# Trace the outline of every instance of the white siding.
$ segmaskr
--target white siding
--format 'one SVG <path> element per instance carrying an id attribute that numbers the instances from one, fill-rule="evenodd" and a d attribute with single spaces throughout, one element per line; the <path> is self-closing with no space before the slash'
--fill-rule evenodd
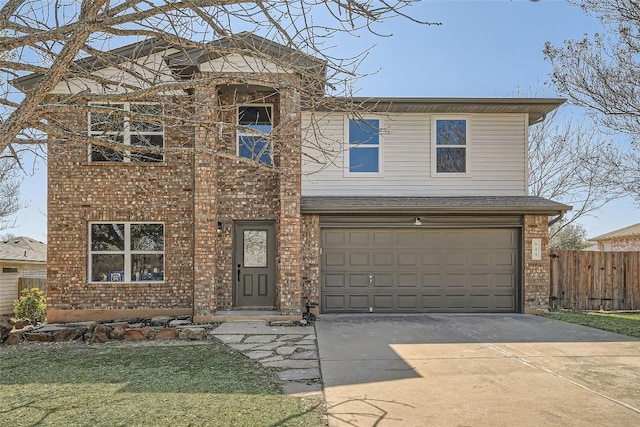
<path id="1" fill-rule="evenodd" d="M 344 115 L 337 113 L 317 114 L 304 113 L 303 118 L 303 167 L 302 196 L 523 196 L 527 194 L 526 183 L 526 158 L 527 114 L 478 114 L 466 115 L 469 127 L 468 176 L 461 177 L 441 176 L 431 177 L 431 114 L 401 114 L 384 116 L 382 154 L 384 163 L 381 176 L 345 176 L 344 153 Z M 321 145 L 325 148 L 324 152 L 313 146 Z"/>
<path id="2" fill-rule="evenodd" d="M 20 273 L 2 273 L 2 267 L 17 267 L 16 265 L 4 264 L 0 264 L 0 314 L 7 315 L 7 314 L 11 315 L 13 312 L 13 301 L 18 298 L 18 280 L 20 276 Z"/>
<path id="3" fill-rule="evenodd" d="M 105 78 L 111 81 L 122 83 L 111 85 L 106 87 L 91 80 L 78 78 L 74 78 L 58 83 L 51 92 L 54 94 L 66 94 L 77 93 L 85 90 L 89 90 L 93 93 L 123 93 L 128 90 L 124 86 L 125 83 L 135 87 L 146 88 L 157 84 L 176 81 L 171 71 L 164 61 L 163 56 L 176 52 L 176 50 L 169 50 L 165 52 L 154 54 L 138 59 L 137 63 L 121 64 L 123 68 L 128 67 L 132 72 L 130 73 L 111 67 L 98 70 L 92 73 L 94 76 Z M 168 91 L 164 94 L 178 94 L 183 93 L 180 91 Z M 132 75 L 136 73 L 140 74 L 143 78 L 138 78 Z"/>
<path id="4" fill-rule="evenodd" d="M 290 73 L 292 70 L 287 70 L 280 66 L 272 62 L 250 56 L 237 54 L 229 54 L 201 64 L 199 69 L 203 72 L 230 72 L 235 73 L 239 72 L 244 73 Z"/>

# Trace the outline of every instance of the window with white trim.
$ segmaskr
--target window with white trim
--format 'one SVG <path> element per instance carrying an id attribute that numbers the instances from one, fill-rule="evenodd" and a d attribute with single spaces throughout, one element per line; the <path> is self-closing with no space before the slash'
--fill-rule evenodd
<path id="1" fill-rule="evenodd" d="M 380 172 L 380 120 L 368 118 L 366 119 L 349 119 L 348 128 L 348 170 L 350 174 L 365 173 L 372 173 L 376 174 Z"/>
<path id="2" fill-rule="evenodd" d="M 466 174 L 468 171 L 467 158 L 468 160 L 468 124 L 467 119 L 461 118 L 436 118 L 433 123 L 434 129 L 434 141 L 432 154 L 435 160 L 433 164 L 436 174 Z"/>
<path id="3" fill-rule="evenodd" d="M 89 223 L 89 282 L 164 282 L 164 223 L 127 223 Z"/>
<path id="4" fill-rule="evenodd" d="M 96 111 L 89 112 L 89 136 L 104 140 L 108 143 L 115 143 L 125 146 L 120 150 L 114 150 L 107 145 L 92 144 L 90 150 L 90 162 L 163 162 L 162 150 L 164 146 L 164 127 L 162 121 L 157 119 L 163 115 L 163 105 L 155 103 L 115 103 L 113 104 L 90 104 Z"/>
<path id="5" fill-rule="evenodd" d="M 238 106 L 238 123 L 239 127 L 237 132 L 238 156 L 252 160 L 264 164 L 273 164 L 273 151 L 272 142 L 264 137 L 270 134 L 273 128 L 273 109 L 272 105 L 256 104 Z"/>

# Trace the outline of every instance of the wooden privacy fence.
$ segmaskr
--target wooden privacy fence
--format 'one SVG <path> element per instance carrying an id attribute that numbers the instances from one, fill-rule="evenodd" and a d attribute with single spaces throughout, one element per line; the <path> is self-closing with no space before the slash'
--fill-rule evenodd
<path id="1" fill-rule="evenodd" d="M 552 251 L 551 260 L 551 271 L 550 304 L 551 308 L 558 308 L 578 310 L 640 310 L 640 252 L 603 252 L 567 250 L 565 251 Z"/>
<path id="2" fill-rule="evenodd" d="M 23 289 L 39 288 L 42 292 L 46 294 L 46 279 L 40 278 L 18 278 L 18 294 L 19 296 Z"/>

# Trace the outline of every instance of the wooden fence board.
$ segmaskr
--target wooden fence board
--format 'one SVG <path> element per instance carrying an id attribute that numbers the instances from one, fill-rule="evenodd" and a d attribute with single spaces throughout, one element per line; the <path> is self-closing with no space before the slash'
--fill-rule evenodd
<path id="1" fill-rule="evenodd" d="M 550 277 L 551 307 L 578 310 L 635 310 L 640 309 L 640 252 L 614 252 L 568 251 L 555 251 L 550 262 L 551 268 Z"/>
<path id="2" fill-rule="evenodd" d="M 23 289 L 39 288 L 42 292 L 46 294 L 47 289 L 46 288 L 46 279 L 38 278 L 18 278 L 18 294 L 19 296 Z"/>

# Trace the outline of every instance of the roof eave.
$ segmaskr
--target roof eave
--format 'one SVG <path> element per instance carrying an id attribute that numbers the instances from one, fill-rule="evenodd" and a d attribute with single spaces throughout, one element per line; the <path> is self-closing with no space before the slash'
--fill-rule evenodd
<path id="1" fill-rule="evenodd" d="M 374 206 L 370 205 L 362 206 L 308 205 L 301 205 L 301 214 L 323 214 L 327 215 L 352 214 L 429 214 L 433 213 L 438 214 L 468 214 L 472 215 L 485 214 L 503 214 L 507 215 L 522 214 L 559 215 L 571 209 L 571 206 L 564 205 L 560 205 L 555 208 L 547 206 L 483 206 L 479 207 L 467 206 Z"/>

